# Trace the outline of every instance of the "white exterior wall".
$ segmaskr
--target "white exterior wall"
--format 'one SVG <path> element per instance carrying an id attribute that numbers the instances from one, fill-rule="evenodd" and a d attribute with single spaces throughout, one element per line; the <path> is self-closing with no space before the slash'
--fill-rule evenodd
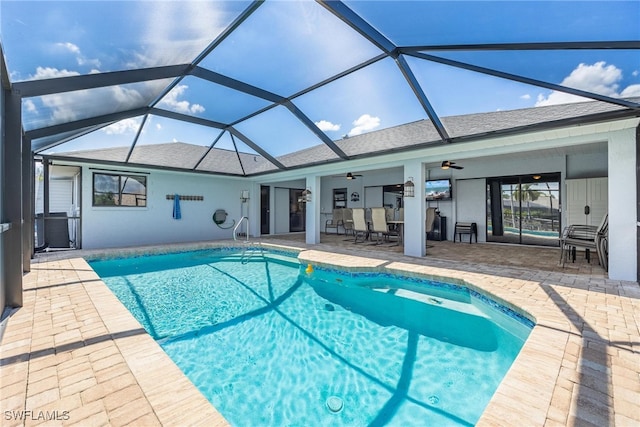
<path id="1" fill-rule="evenodd" d="M 321 178 L 321 189 L 320 212 L 329 215 L 333 208 L 333 189 L 343 188 L 347 188 L 347 207 L 352 208 L 370 206 L 381 206 L 382 201 L 374 203 L 366 200 L 366 187 L 389 185 L 404 183 L 403 172 L 403 168 L 399 167 L 397 169 L 380 171 L 372 170 L 366 171 L 362 177 L 358 177 L 353 180 L 348 180 L 343 176 L 325 176 Z M 350 196 L 353 192 L 357 192 L 360 196 L 360 200 L 352 202 Z M 352 171 L 355 175 L 360 172 Z"/>
<path id="2" fill-rule="evenodd" d="M 456 210 L 456 221 L 447 218 L 447 233 L 451 240 L 455 237 L 453 234 L 455 230 L 455 222 L 474 222 L 477 224 L 478 237 L 478 242 L 486 242 L 486 216 L 487 212 L 486 187 L 486 179 L 470 179 L 468 180 L 461 180 L 457 181 Z"/>
<path id="3" fill-rule="evenodd" d="M 636 214 L 637 192 L 636 161 L 637 157 L 635 137 L 635 129 L 629 129 L 611 134 L 609 141 L 608 157 L 609 164 L 609 279 L 637 281 L 637 242 L 636 237 L 637 223 Z"/>
<path id="4" fill-rule="evenodd" d="M 426 213 L 426 197 L 425 186 L 419 184 L 424 182 L 426 178 L 425 168 L 419 159 L 407 162 L 403 170 L 404 176 L 403 183 L 412 178 L 415 186 L 414 190 L 415 194 L 413 198 L 405 198 L 404 219 L 404 251 L 405 255 L 417 257 L 421 257 L 426 255 L 426 233 L 425 229 Z"/>
<path id="5" fill-rule="evenodd" d="M 216 209 L 225 209 L 228 214 L 227 222 L 221 226 L 228 226 L 241 215 L 240 191 L 249 188 L 246 181 L 236 179 L 215 177 L 206 175 L 177 173 L 152 170 L 147 174 L 147 207 L 92 207 L 92 189 L 93 171 L 86 165 L 83 169 L 82 223 L 83 249 L 134 246 L 139 245 L 216 240 L 232 238 L 232 229 L 220 229 L 211 218 Z M 165 199 L 167 194 L 177 194 L 185 195 L 200 195 L 204 197 L 204 201 L 180 201 L 182 219 L 176 220 L 172 217 L 173 201 Z M 251 194 L 252 198 L 259 199 L 258 194 Z M 119 172 L 115 167 L 109 171 Z M 105 166 L 99 166 L 103 171 Z"/>
<path id="6" fill-rule="evenodd" d="M 274 203 L 275 209 L 271 212 L 275 212 L 274 218 L 275 222 L 273 233 L 276 234 L 288 233 L 290 229 L 289 202 L 290 192 L 290 188 L 284 188 L 276 187 L 274 193 Z"/>
<path id="7" fill-rule="evenodd" d="M 306 235 L 305 240 L 307 244 L 317 244 L 321 242 L 320 236 L 321 230 L 323 231 L 324 223 L 321 222 L 319 195 L 321 194 L 321 178 L 318 176 L 307 177 L 305 188 L 312 192 L 311 193 L 310 199 L 306 204 L 306 222 L 305 226 L 306 230 Z"/>
<path id="8" fill-rule="evenodd" d="M 452 179 L 452 189 L 453 199 L 449 201 L 433 201 L 427 202 L 427 206 L 438 207 L 442 216 L 447 217 L 447 239 L 452 241 L 455 221 L 476 221 L 478 226 L 478 241 L 486 241 L 486 197 L 485 178 L 492 177 L 533 174 L 535 173 L 560 172 L 564 177 L 566 165 L 566 156 L 562 155 L 540 157 L 536 158 L 529 153 L 526 157 L 520 158 L 514 157 L 507 161 L 503 158 L 483 158 L 462 160 L 458 162 L 464 169 L 454 171 L 450 170 L 446 171 L 439 168 L 432 168 L 427 171 L 428 175 L 427 179 L 435 179 L 448 178 Z M 473 183 L 467 180 L 474 180 Z"/>

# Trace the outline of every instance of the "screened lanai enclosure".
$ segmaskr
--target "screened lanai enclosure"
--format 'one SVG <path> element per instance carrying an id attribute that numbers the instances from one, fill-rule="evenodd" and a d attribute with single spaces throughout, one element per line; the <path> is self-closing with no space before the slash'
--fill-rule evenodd
<path id="1" fill-rule="evenodd" d="M 485 241 L 544 244 L 546 232 L 560 233 L 561 201 L 566 179 L 609 175 L 610 186 L 629 192 L 620 182 L 632 166 L 618 167 L 617 157 L 635 157 L 636 150 L 626 132 L 619 150 L 608 136 L 542 143 L 553 131 L 580 138 L 581 132 L 622 132 L 636 126 L 640 111 L 640 3 L 633 1 L 538 2 L 534 1 L 231 1 L 1 1 L 0 6 L 3 99 L 3 266 L 16 281 L 35 250 L 44 246 L 70 248 L 99 244 L 87 230 L 110 229 L 105 220 L 114 221 L 123 235 L 132 235 L 158 219 L 157 208 L 174 194 L 170 182 L 212 190 L 221 200 L 234 193 L 233 202 L 202 214 L 210 224 L 212 211 L 224 206 L 234 219 L 250 211 L 256 232 L 271 233 L 280 229 L 305 231 L 310 241 L 331 210 L 333 189 L 346 189 L 347 205 L 366 205 L 367 189 L 429 179 L 449 179 L 455 189 L 451 201 L 433 201 L 451 220 L 478 220 Z M 403 207 L 416 224 L 424 223 L 425 200 L 413 205 L 399 195 L 389 204 Z M 137 223 L 108 214 L 119 205 L 145 208 L 149 217 Z M 636 199 L 624 200 L 624 226 L 611 219 L 611 233 L 636 223 L 629 218 Z M 282 193 L 296 215 L 284 217 L 272 211 L 274 200 Z M 424 254 L 424 241 L 406 240 L 406 253 Z M 315 205 L 298 206 L 299 193 L 313 189 Z M 440 165 L 453 160 L 468 166 L 464 172 L 451 169 L 444 174 Z M 332 180 L 349 172 L 366 177 L 346 183 Z M 235 194 L 252 189 L 250 202 L 240 205 Z M 193 238 L 177 230 L 166 239 Z M 533 174 L 545 177 L 539 184 L 530 181 Z M 503 137 L 518 147 L 496 142 Z M 547 132 L 541 141 L 529 135 Z M 7 246 L 23 250 L 6 254 Z M 383 179 L 380 171 L 393 171 Z"/>
<path id="2" fill-rule="evenodd" d="M 19 97 L 24 133 L 36 155 L 244 176 L 341 161 L 392 151 L 466 141 L 480 136 L 556 126 L 561 122 L 590 121 L 638 114 L 639 102 L 627 98 L 638 94 L 638 3 L 625 2 L 625 12 L 604 2 L 573 3 L 393 1 L 208 1 L 118 2 L 8 1 L 2 3 L 2 38 L 8 77 Z M 494 120 L 491 112 L 589 100 L 599 101 L 574 110 Z M 400 140 L 365 139 L 364 134 L 419 121 L 411 136 Z"/>

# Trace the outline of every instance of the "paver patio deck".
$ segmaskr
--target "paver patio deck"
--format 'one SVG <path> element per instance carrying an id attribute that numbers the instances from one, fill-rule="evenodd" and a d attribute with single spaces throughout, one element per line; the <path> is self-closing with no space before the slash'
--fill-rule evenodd
<path id="1" fill-rule="evenodd" d="M 342 236 L 322 236 L 323 244 L 307 246 L 296 235 L 262 240 L 266 242 L 303 249 L 300 261 L 356 268 L 364 266 L 407 273 L 461 279 L 472 287 L 489 292 L 498 299 L 535 317 L 537 325 L 482 416 L 479 425 L 538 425 L 631 426 L 640 425 L 640 287 L 637 282 L 610 281 L 602 269 L 581 260 L 565 269 L 557 267 L 558 251 L 552 249 L 434 242 L 425 258 L 404 257 L 400 248 L 357 246 L 358 256 L 352 256 L 354 245 Z M 0 404 L 4 426 L 25 425 L 226 425 L 226 421 L 205 399 L 102 282 L 81 257 L 106 251 L 79 251 L 47 254 L 35 259 L 30 272 L 24 276 L 24 305 L 10 317 L 0 348 Z M 167 245 L 166 250 L 212 245 Z"/>

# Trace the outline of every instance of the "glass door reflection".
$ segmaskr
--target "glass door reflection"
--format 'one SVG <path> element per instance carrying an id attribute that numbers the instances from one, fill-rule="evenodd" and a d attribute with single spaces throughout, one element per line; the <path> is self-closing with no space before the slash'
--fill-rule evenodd
<path id="1" fill-rule="evenodd" d="M 545 174 L 543 175 L 534 175 L 491 178 L 487 180 L 487 241 L 495 242 L 550 246 L 558 246 L 561 228 L 559 204 L 560 196 L 559 190 L 560 174 Z"/>

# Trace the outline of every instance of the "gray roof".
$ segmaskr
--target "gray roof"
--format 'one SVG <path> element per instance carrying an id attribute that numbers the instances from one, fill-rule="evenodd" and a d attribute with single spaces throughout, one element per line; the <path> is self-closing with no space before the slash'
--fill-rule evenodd
<path id="1" fill-rule="evenodd" d="M 453 137 L 453 141 L 475 139 L 503 132 L 523 133 L 537 128 L 531 127 L 542 123 L 547 127 L 571 124 L 576 119 L 595 121 L 610 120 L 612 113 L 629 113 L 624 107 L 598 102 L 583 102 L 542 107 L 445 117 L 443 123 Z M 213 147 L 207 152 L 208 148 L 203 146 L 178 142 L 136 146 L 127 163 L 172 169 L 187 169 L 192 171 L 233 175 L 252 175 L 279 171 L 269 160 L 257 154 L 243 153 Z M 429 119 L 338 140 L 335 144 L 350 157 L 364 157 L 397 150 L 408 150 L 442 143 L 438 133 Z M 324 144 L 315 146 L 276 158 L 287 167 L 292 168 L 338 161 L 336 154 Z M 59 153 L 54 157 L 61 157 L 109 162 L 125 162 L 130 147 L 112 148 Z M 640 98 L 632 98 L 631 102 L 639 102 Z M 640 112 L 636 111 L 630 115 L 639 116 Z"/>

